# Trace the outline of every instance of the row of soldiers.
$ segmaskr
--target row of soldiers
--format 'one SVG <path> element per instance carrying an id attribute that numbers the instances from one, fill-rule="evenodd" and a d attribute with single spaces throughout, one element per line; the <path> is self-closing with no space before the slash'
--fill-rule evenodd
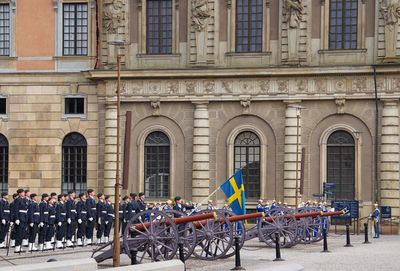
<path id="1" fill-rule="evenodd" d="M 8 246 L 15 247 L 15 253 L 25 252 L 22 247 L 28 246 L 28 251 L 48 250 L 58 248 L 89 245 L 93 243 L 93 239 L 94 229 L 96 228 L 97 243 L 107 243 L 109 238 L 114 219 L 114 211 L 110 197 L 99 193 L 96 202 L 93 189 L 88 189 L 87 194 L 81 193 L 77 200 L 75 191 L 70 191 L 66 194 L 57 195 L 56 193 L 46 194 L 42 194 L 40 198 L 37 194 L 30 194 L 28 190 L 18 189 L 11 203 L 8 202 L 8 193 L 4 192 L 1 194 L 0 205 L 0 248 L 4 248 Z M 37 238 L 38 248 L 36 245 Z M 7 240 L 10 240 L 7 245 Z"/>

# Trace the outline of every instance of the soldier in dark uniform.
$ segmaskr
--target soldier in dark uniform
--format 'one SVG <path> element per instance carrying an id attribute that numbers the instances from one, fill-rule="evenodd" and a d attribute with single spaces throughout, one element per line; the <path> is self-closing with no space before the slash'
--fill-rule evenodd
<path id="1" fill-rule="evenodd" d="M 112 205 L 110 196 L 106 195 L 108 196 L 105 196 L 105 205 L 106 213 L 107 215 L 105 219 L 105 223 L 104 238 L 105 238 L 104 242 L 107 243 L 108 243 L 112 227 L 114 220 L 114 209 Z"/>
<path id="2" fill-rule="evenodd" d="M 88 196 L 86 201 L 86 205 L 88 214 L 88 218 L 86 230 L 86 245 L 92 244 L 93 240 L 93 233 L 96 221 L 96 204 L 94 198 L 94 190 L 92 189 L 88 189 L 87 192 Z"/>
<path id="3" fill-rule="evenodd" d="M 51 249 L 44 246 L 46 237 L 47 230 L 49 222 L 49 207 L 48 205 L 49 195 L 45 193 L 43 194 L 42 195 L 41 201 L 39 204 L 40 218 L 38 238 L 39 250 L 40 251 Z"/>
<path id="4" fill-rule="evenodd" d="M 63 248 L 63 240 L 65 237 L 65 231 L 67 219 L 66 218 L 66 214 L 65 197 L 66 195 L 61 194 L 59 195 L 58 196 L 58 202 L 56 205 L 56 221 L 57 225 L 56 230 L 56 248 Z"/>
<path id="5" fill-rule="evenodd" d="M 126 216 L 126 212 L 127 206 L 129 202 L 129 198 L 128 196 L 124 196 L 122 200 L 124 201 L 120 204 L 120 218 L 121 232 L 124 234 L 127 223 Z"/>
<path id="6" fill-rule="evenodd" d="M 50 198 L 54 199 L 54 203 L 56 203 L 58 199 L 58 196 L 56 192 L 52 192 L 50 195 Z"/>
<path id="7" fill-rule="evenodd" d="M 26 252 L 21 248 L 22 244 L 22 241 L 24 237 L 27 230 L 28 214 L 28 208 L 27 201 L 25 198 L 25 191 L 22 189 L 18 189 L 17 192 L 18 196 L 16 198 L 14 202 L 12 211 L 14 214 L 16 228 L 15 229 L 16 232 L 15 237 L 15 253 L 17 253 Z"/>
<path id="8" fill-rule="evenodd" d="M 97 240 L 97 244 L 101 244 L 104 243 L 103 234 L 104 234 L 105 226 L 105 221 L 107 214 L 105 203 L 104 201 L 105 199 L 104 195 L 101 193 L 100 193 L 96 196 L 98 197 L 98 201 L 96 205 L 97 228 L 97 235 L 96 233 Z"/>
<path id="9" fill-rule="evenodd" d="M 69 191 L 68 194 L 68 199 L 66 202 L 67 221 L 66 230 L 66 245 L 67 247 L 71 247 L 74 245 L 72 241 L 75 236 L 76 215 L 77 214 L 75 201 L 76 193 L 73 191 Z"/>
<path id="10" fill-rule="evenodd" d="M 5 241 L 7 234 L 9 230 L 10 222 L 10 207 L 8 201 L 8 194 L 7 192 L 3 192 L 1 193 L 0 204 L 0 248 L 5 248 L 6 246 Z"/>
<path id="11" fill-rule="evenodd" d="M 54 239 L 56 220 L 56 208 L 55 203 L 56 205 L 56 200 L 52 197 L 51 197 L 48 202 L 49 221 L 46 233 L 46 237 L 45 242 L 46 240 L 45 246 L 47 250 L 53 249 L 51 244 L 53 237 Z"/>
<path id="12" fill-rule="evenodd" d="M 130 193 L 129 199 L 126 206 L 125 213 L 125 221 L 127 224 L 136 213 L 137 208 L 138 210 L 137 203 L 137 194 L 135 193 Z"/>
<path id="13" fill-rule="evenodd" d="M 77 204 L 76 203 L 77 219 L 78 224 L 77 237 L 77 244 L 78 246 L 82 246 L 84 245 L 83 238 L 85 237 L 86 231 L 87 215 L 86 196 L 85 194 L 81 193 L 79 196 L 79 200 Z"/>
<path id="14" fill-rule="evenodd" d="M 40 222 L 40 213 L 39 204 L 37 201 L 37 194 L 33 193 L 30 196 L 30 201 L 28 207 L 28 225 L 29 223 L 28 232 L 28 242 L 29 240 L 28 250 L 29 252 L 36 251 L 38 250 L 35 244 L 36 239 L 38 231 L 38 227 Z"/>
<path id="15" fill-rule="evenodd" d="M 186 213 L 187 210 L 191 210 L 195 208 L 195 206 L 189 205 L 187 205 L 183 203 L 183 199 L 179 196 L 177 196 L 174 198 L 175 204 L 173 208 L 174 210 L 179 211 L 185 213 Z M 176 214 L 175 217 L 179 217 L 181 216 Z"/>
<path id="16" fill-rule="evenodd" d="M 24 247 L 28 247 L 28 240 L 29 234 L 29 230 L 26 230 L 24 233 L 23 241 L 22 242 L 22 246 Z M 24 190 L 25 194 L 25 198 L 24 198 L 27 205 L 28 207 L 29 205 L 31 200 L 30 197 L 30 191 L 31 190 L 28 189 Z"/>
<path id="17" fill-rule="evenodd" d="M 15 214 L 15 213 L 11 211 L 15 209 L 14 208 L 13 206 L 15 202 L 15 200 L 18 196 L 17 192 L 16 194 L 15 192 L 12 197 L 13 197 L 13 201 L 11 202 L 9 207 L 10 211 L 10 226 L 12 229 L 11 228 L 10 241 L 10 247 L 15 247 L 15 238 L 16 232 L 14 224 L 16 215 Z"/>
<path id="18" fill-rule="evenodd" d="M 137 207 L 136 212 L 138 213 L 146 210 L 145 195 L 143 192 L 140 192 L 139 195 L 139 199 L 137 201 Z"/>

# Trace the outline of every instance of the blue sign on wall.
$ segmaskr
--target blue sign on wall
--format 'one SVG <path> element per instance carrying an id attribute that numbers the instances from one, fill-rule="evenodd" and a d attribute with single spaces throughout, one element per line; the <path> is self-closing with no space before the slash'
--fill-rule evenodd
<path id="1" fill-rule="evenodd" d="M 383 219 L 391 218 L 391 207 L 389 206 L 382 206 L 380 207 L 381 213 L 382 220 Z"/>
<path id="2" fill-rule="evenodd" d="M 359 201 L 353 200 L 335 200 L 334 202 L 333 200 L 331 206 L 336 210 L 342 210 L 346 209 L 349 211 L 346 215 L 336 216 L 332 216 L 335 218 L 350 218 L 355 219 L 359 218 Z"/>

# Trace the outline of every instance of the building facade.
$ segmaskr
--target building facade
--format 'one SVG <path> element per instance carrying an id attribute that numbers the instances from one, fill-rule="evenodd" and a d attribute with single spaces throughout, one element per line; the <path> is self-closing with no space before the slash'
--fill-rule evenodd
<path id="1" fill-rule="evenodd" d="M 45 17 L 30 12 L 30 0 L 1 1 L 0 12 L 7 4 L 10 24 L 9 47 L 0 44 L 2 77 L 0 92 L 7 100 L 7 111 L 1 123 L 0 131 L 4 137 L 4 153 L 8 152 L 8 189 L 27 186 L 35 190 L 93 187 L 108 194 L 113 194 L 116 171 L 117 98 L 116 93 L 118 56 L 122 57 L 121 88 L 121 120 L 123 175 L 128 184 L 127 191 L 144 191 L 150 200 L 180 195 L 187 199 L 202 201 L 239 168 L 243 169 L 249 209 L 253 208 L 259 198 L 284 201 L 292 206 L 321 192 L 324 182 L 336 183 L 335 194 L 336 199 L 355 199 L 360 201 L 361 216 L 368 215 L 375 201 L 392 208 L 393 215 L 400 215 L 399 152 L 400 45 L 399 0 L 189 0 L 134 0 L 62 1 L 40 0 Z M 83 98 L 84 114 L 68 114 L 65 104 L 70 102 L 67 98 Z M 214 197 L 220 205 L 226 199 L 219 191 Z M 75 99 L 70 110 L 75 110 L 81 102 Z M 125 46 L 117 46 L 115 41 L 125 41 Z M 66 140 L 71 132 L 76 140 Z"/>

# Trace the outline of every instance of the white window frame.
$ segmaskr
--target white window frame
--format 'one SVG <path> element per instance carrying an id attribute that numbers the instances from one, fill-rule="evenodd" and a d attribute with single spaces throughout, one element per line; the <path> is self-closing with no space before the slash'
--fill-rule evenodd
<path id="1" fill-rule="evenodd" d="M 77 118 L 85 120 L 86 119 L 87 119 L 88 104 L 87 99 L 87 95 L 81 94 L 66 94 L 68 95 L 64 95 L 62 101 L 62 119 L 65 120 L 73 118 Z M 84 100 L 84 113 L 82 114 L 67 114 L 65 113 L 66 105 L 65 103 L 66 99 L 67 98 L 83 98 Z"/>

